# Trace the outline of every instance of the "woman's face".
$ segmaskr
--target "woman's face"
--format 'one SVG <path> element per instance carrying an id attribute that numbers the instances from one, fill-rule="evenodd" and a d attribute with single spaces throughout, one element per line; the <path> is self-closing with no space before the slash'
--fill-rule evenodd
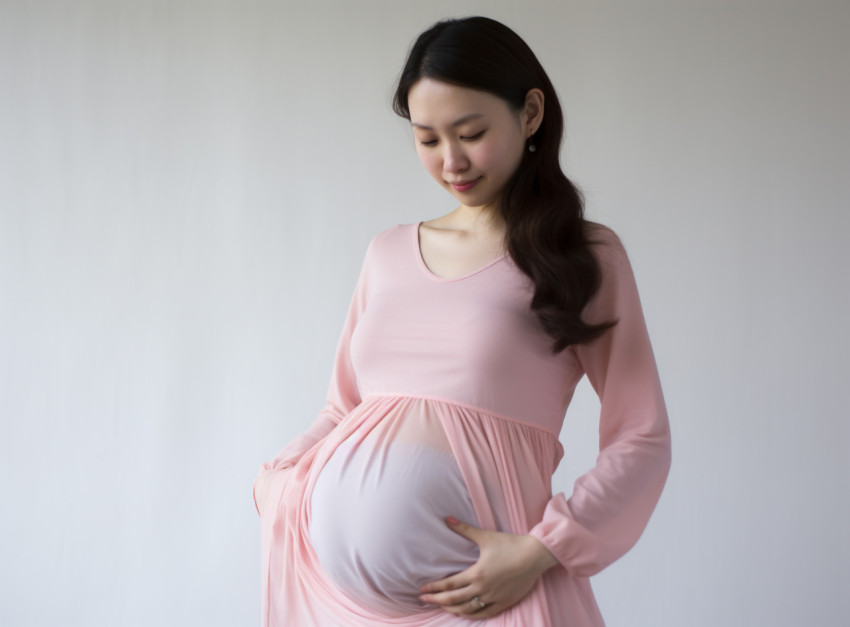
<path id="1" fill-rule="evenodd" d="M 443 187 L 465 206 L 494 208 L 505 186 L 518 167 L 522 158 L 526 140 L 533 132 L 533 123 L 526 114 L 513 111 L 503 99 L 489 93 L 449 84 L 424 77 L 415 83 L 408 93 L 408 106 L 418 155 L 428 173 Z"/>

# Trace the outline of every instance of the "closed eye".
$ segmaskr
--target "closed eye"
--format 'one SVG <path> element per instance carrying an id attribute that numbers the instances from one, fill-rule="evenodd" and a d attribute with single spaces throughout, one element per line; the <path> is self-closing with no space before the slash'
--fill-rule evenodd
<path id="1" fill-rule="evenodd" d="M 461 138 L 459 139 L 466 141 L 473 141 L 478 139 L 482 137 L 485 133 L 486 129 L 472 136 L 465 136 L 467 137 L 461 136 Z"/>
<path id="2" fill-rule="evenodd" d="M 470 136 L 460 136 L 461 140 L 466 142 L 478 140 L 483 136 L 486 131 L 486 129 L 474 135 Z M 437 138 L 436 139 L 428 140 L 420 141 L 421 145 L 430 147 L 435 146 L 438 142 Z"/>

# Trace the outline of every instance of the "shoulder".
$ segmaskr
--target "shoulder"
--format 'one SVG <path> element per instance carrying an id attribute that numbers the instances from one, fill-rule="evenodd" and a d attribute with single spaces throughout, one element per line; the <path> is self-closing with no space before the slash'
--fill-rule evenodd
<path id="1" fill-rule="evenodd" d="M 409 223 L 405 224 L 398 224 L 383 228 L 376 232 L 370 239 L 366 248 L 365 256 L 366 260 L 375 259 L 384 260 L 403 253 L 408 248 L 413 236 L 412 231 L 415 227 L 417 223 Z"/>
<path id="2" fill-rule="evenodd" d="M 640 311 L 640 303 L 634 273 L 627 252 L 619 235 L 610 227 L 595 223 L 587 223 L 587 238 L 591 250 L 599 265 L 600 281 L 598 289 L 589 303 L 587 313 L 590 320 L 599 321 L 616 319 L 620 321 Z"/>
<path id="3" fill-rule="evenodd" d="M 619 236 L 611 227 L 597 222 L 589 221 L 585 221 L 585 235 L 588 241 L 592 246 L 597 247 L 612 246 L 622 248 L 622 242 Z"/>
<path id="4" fill-rule="evenodd" d="M 381 229 L 371 238 L 369 246 L 381 246 L 394 241 L 404 238 L 406 233 L 416 226 L 416 223 L 406 223 L 404 224 L 398 224 Z"/>
<path id="5" fill-rule="evenodd" d="M 611 228 L 600 223 L 588 221 L 585 224 L 585 235 L 593 253 L 604 270 L 606 266 L 628 266 L 628 257 L 623 243 L 619 235 Z"/>

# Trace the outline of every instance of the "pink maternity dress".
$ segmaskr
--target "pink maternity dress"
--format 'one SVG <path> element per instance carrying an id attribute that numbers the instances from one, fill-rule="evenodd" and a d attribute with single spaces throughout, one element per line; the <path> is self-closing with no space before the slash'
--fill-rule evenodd
<path id="1" fill-rule="evenodd" d="M 661 494 L 671 462 L 669 426 L 657 371 L 629 261 L 618 237 L 601 226 L 594 249 L 602 265 L 603 285 L 584 313 L 589 321 L 619 319 L 619 323 L 599 339 L 552 354 L 551 340 L 529 308 L 533 285 L 506 254 L 459 278 L 438 278 L 425 266 L 419 244 L 419 223 L 395 225 L 380 232 L 369 243 L 338 344 L 326 405 L 310 428 L 259 469 L 269 487 L 260 505 L 262 569 L 262 623 L 263 627 L 456 626 L 575 627 L 604 625 L 588 579 L 625 553 L 638 540 Z M 478 559 L 478 546 L 446 527 L 447 514 L 482 528 L 536 536 L 560 562 L 545 572 L 524 600 L 495 617 L 474 622 L 418 600 L 418 586 L 467 568 Z M 558 437 L 575 386 L 585 374 L 602 401 L 597 464 L 575 483 L 570 498 L 551 492 L 551 477 L 564 453 Z"/>

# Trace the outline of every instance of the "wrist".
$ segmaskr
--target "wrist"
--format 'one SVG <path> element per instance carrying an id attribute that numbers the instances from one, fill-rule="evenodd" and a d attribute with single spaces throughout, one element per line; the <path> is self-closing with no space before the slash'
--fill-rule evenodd
<path id="1" fill-rule="evenodd" d="M 529 540 L 529 550 L 533 568 L 540 574 L 559 563 L 558 560 L 540 540 L 534 536 L 528 535 L 526 536 Z"/>

